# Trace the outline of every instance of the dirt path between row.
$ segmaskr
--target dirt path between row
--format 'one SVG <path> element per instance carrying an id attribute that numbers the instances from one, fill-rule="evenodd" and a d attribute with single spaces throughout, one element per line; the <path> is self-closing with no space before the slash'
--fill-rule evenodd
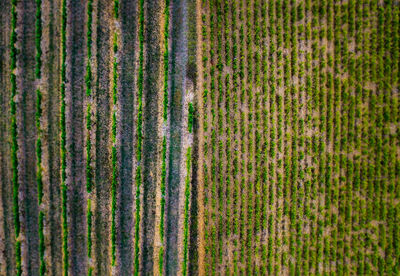
<path id="1" fill-rule="evenodd" d="M 15 265 L 13 261 L 15 257 L 14 252 L 14 227 L 12 213 L 12 193 L 11 172 L 9 169 L 11 166 L 11 150 L 9 142 L 11 139 L 9 113 L 10 115 L 10 97 L 11 93 L 10 82 L 10 52 L 9 48 L 10 40 L 10 29 L 11 3 L 8 1 L 0 1 L 0 27 L 2 31 L 0 34 L 0 110 L 3 110 L 0 114 L 0 205 L 0 221 L 1 225 L 0 229 L 0 274 L 11 275 L 15 268 Z"/>
<path id="2" fill-rule="evenodd" d="M 183 192 L 182 185 L 183 181 L 181 164 L 183 156 L 182 141 L 183 114 L 182 110 L 185 91 L 186 66 L 187 56 L 187 39 L 185 31 L 187 24 L 187 5 L 186 1 L 172 1 L 171 18 L 172 31 L 171 34 L 171 69 L 170 73 L 171 85 L 169 104 L 170 114 L 170 130 L 169 169 L 167 189 L 166 214 L 166 274 L 176 274 L 179 270 L 180 264 L 178 252 L 179 252 L 179 235 L 181 226 L 178 222 L 180 217 L 180 211 L 177 207 L 182 206 L 179 201 Z"/>
<path id="3" fill-rule="evenodd" d="M 144 36 L 145 50 L 143 105 L 143 157 L 142 161 L 143 181 L 142 219 L 141 224 L 141 241 L 142 245 L 141 258 L 141 273 L 145 274 L 155 269 L 154 258 L 154 244 L 155 230 L 156 198 L 157 189 L 161 178 L 160 170 L 161 164 L 161 147 L 162 143 L 161 134 L 162 112 L 162 92 L 163 81 L 162 74 L 162 39 L 161 33 L 162 27 L 161 5 L 159 1 L 151 0 L 146 2 L 145 7 L 145 38 Z"/>
<path id="4" fill-rule="evenodd" d="M 60 60 L 59 56 L 60 52 L 60 19 L 58 12 L 60 9 L 60 1 L 53 0 L 41 5 L 42 19 L 42 37 L 41 44 L 42 54 L 41 79 L 38 83 L 42 94 L 42 114 L 41 118 L 42 142 L 43 193 L 43 202 L 41 209 L 44 213 L 44 234 L 45 258 L 46 272 L 52 275 L 60 275 L 62 272 L 61 226 L 60 228 L 61 215 L 60 184 L 60 141 L 59 137 L 60 133 L 59 123 L 60 107 Z"/>
<path id="5" fill-rule="evenodd" d="M 69 234 L 68 238 L 69 262 L 69 272 L 74 275 L 83 275 L 87 273 L 87 252 L 86 235 L 87 231 L 86 218 L 85 182 L 84 135 L 84 88 L 85 62 L 85 41 L 84 24 L 79 23 L 85 16 L 85 1 L 67 1 L 67 37 L 66 75 L 67 79 L 66 88 L 66 147 L 68 152 L 67 157 L 67 199 L 68 221 Z"/>
<path id="6" fill-rule="evenodd" d="M 138 19 L 137 0 L 121 1 L 121 18 L 120 73 L 119 78 L 120 88 L 119 99 L 120 113 L 117 139 L 119 139 L 119 189 L 117 193 L 119 205 L 118 210 L 119 215 L 117 240 L 119 240 L 117 255 L 120 275 L 129 275 L 133 272 L 134 247 L 134 215 L 134 187 L 135 183 L 133 174 L 134 168 L 133 164 L 136 162 L 134 142 L 134 138 L 136 134 L 136 105 L 134 95 L 137 94 L 137 78 L 138 38 L 137 39 Z"/>
<path id="7" fill-rule="evenodd" d="M 110 65 L 112 64 L 110 59 L 112 38 L 111 30 L 112 10 L 112 2 L 105 0 L 97 1 L 97 13 L 93 16 L 96 23 L 96 30 L 97 40 L 92 41 L 96 44 L 97 51 L 93 53 L 96 58 L 96 69 L 95 73 L 97 82 L 93 84 L 96 104 L 96 140 L 94 145 L 96 149 L 95 158 L 95 173 L 94 178 L 96 198 L 96 204 L 94 212 L 94 241 L 95 273 L 99 275 L 109 275 L 111 271 L 111 251 L 110 246 L 111 212 L 110 208 L 111 204 L 111 178 L 112 174 L 111 153 L 111 89 L 111 81 L 112 71 Z"/>
<path id="8" fill-rule="evenodd" d="M 16 75 L 17 81 L 17 118 L 18 160 L 19 202 L 20 211 L 22 251 L 22 271 L 28 275 L 38 274 L 39 268 L 39 259 L 38 218 L 37 185 L 36 178 L 36 131 L 35 118 L 36 108 L 35 77 L 34 75 L 35 63 L 35 1 L 31 0 L 17 3 L 17 49 L 21 52 L 17 57 L 17 71 Z"/>

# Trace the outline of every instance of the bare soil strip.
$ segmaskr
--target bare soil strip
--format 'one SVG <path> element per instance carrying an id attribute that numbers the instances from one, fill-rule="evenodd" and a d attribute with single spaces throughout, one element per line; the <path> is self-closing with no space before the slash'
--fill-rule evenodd
<path id="1" fill-rule="evenodd" d="M 42 104 L 43 108 L 42 115 L 42 156 L 44 200 L 43 207 L 45 210 L 44 230 L 45 242 L 45 255 L 46 273 L 53 275 L 62 275 L 62 242 L 60 222 L 61 222 L 61 211 L 60 190 L 59 186 L 60 180 L 60 160 L 59 155 L 60 151 L 59 126 L 60 118 L 59 120 L 60 107 L 59 103 L 60 93 L 60 77 L 59 73 L 60 69 L 59 49 L 60 43 L 60 19 L 59 15 L 60 5 L 60 1 L 53 0 L 42 4 L 42 38 L 41 42 L 42 54 L 41 86 L 43 95 Z"/>
<path id="2" fill-rule="evenodd" d="M 142 166 L 143 170 L 142 181 L 143 192 L 142 207 L 141 238 L 141 251 L 140 255 L 141 265 L 141 273 L 145 274 L 159 267 L 153 261 L 154 248 L 155 226 L 156 197 L 157 188 L 161 178 L 160 175 L 162 139 L 161 131 L 162 117 L 162 89 L 163 85 L 162 70 L 162 53 L 163 53 L 161 32 L 163 20 L 161 14 L 162 9 L 159 1 L 152 0 L 146 1 L 145 10 L 145 24 L 144 35 L 145 51 L 143 103 L 143 153 Z"/>
<path id="3" fill-rule="evenodd" d="M 112 2 L 105 0 L 97 2 L 97 14 L 94 14 L 94 20 L 96 23 L 96 32 L 97 39 L 92 42 L 96 44 L 96 52 L 92 53 L 96 56 L 96 71 L 94 72 L 96 81 L 93 86 L 96 100 L 96 140 L 94 145 L 96 149 L 95 158 L 95 173 L 94 178 L 96 198 L 96 203 L 94 209 L 94 226 L 93 230 L 95 234 L 94 247 L 94 256 L 95 260 L 94 269 L 94 273 L 100 275 L 109 275 L 111 271 L 111 253 L 110 242 L 111 214 L 110 206 L 111 192 L 111 143 L 110 139 L 111 127 L 111 84 L 112 71 L 110 66 L 111 62 L 110 56 L 112 44 L 111 24 L 113 16 Z"/>
<path id="4" fill-rule="evenodd" d="M 136 121 L 134 117 L 135 111 L 135 101 L 134 96 L 136 93 L 138 45 L 137 28 L 138 5 L 137 0 L 131 0 L 129 1 L 122 1 L 120 7 L 121 23 L 120 68 L 119 82 L 120 80 L 120 91 L 119 95 L 120 111 L 119 137 L 120 141 L 119 157 L 119 188 L 117 192 L 118 198 L 118 214 L 119 220 L 117 223 L 117 239 L 119 242 L 117 246 L 118 269 L 121 275 L 130 275 L 133 271 L 134 247 L 133 249 L 134 226 L 134 186 L 133 165 L 136 161 L 134 147 L 134 140 L 136 128 Z"/>
<path id="5" fill-rule="evenodd" d="M 84 122 L 84 99 L 85 51 L 86 53 L 84 28 L 85 24 L 81 24 L 80 20 L 85 17 L 86 8 L 85 1 L 67 1 L 67 38 L 66 45 L 67 49 L 66 68 L 66 76 L 67 80 L 66 87 L 66 147 L 69 154 L 67 156 L 67 193 L 68 227 L 69 273 L 76 275 L 83 275 L 87 273 L 87 252 L 86 235 L 87 231 L 86 218 L 86 205 L 85 190 L 86 190 L 84 148 L 85 143 L 84 138 L 85 127 Z"/>
<path id="6" fill-rule="evenodd" d="M 15 243 L 13 215 L 12 206 L 13 206 L 12 197 L 12 193 L 11 170 L 8 169 L 11 167 L 11 149 L 9 141 L 11 141 L 10 124 L 9 116 L 10 112 L 10 52 L 9 48 L 10 42 L 10 31 L 11 3 L 8 1 L 2 1 L 0 4 L 0 27 L 2 31 L 0 35 L 0 110 L 3 110 L 0 114 L 0 202 L 0 237 L 2 245 L 0 255 L 0 275 L 11 275 L 15 270 L 15 257 L 14 253 Z"/>
<path id="7" fill-rule="evenodd" d="M 171 18 L 171 63 L 170 70 L 171 87 L 169 103 L 170 118 L 169 153 L 169 171 L 167 185 L 166 220 L 166 253 L 165 257 L 166 265 L 166 274 L 174 274 L 178 273 L 181 263 L 179 254 L 180 242 L 179 235 L 182 235 L 181 224 L 176 222 L 180 221 L 181 210 L 177 207 L 183 206 L 180 202 L 181 195 L 184 191 L 184 183 L 182 162 L 184 162 L 184 158 L 185 152 L 182 145 L 182 134 L 185 132 L 181 129 L 187 125 L 183 120 L 183 103 L 185 92 L 186 65 L 187 59 L 187 38 L 185 32 L 187 25 L 187 5 L 186 1 L 172 1 Z"/>
<path id="8" fill-rule="evenodd" d="M 17 47 L 20 51 L 17 57 L 17 87 L 19 94 L 17 102 L 17 114 L 18 144 L 19 148 L 18 153 L 18 165 L 19 195 L 21 230 L 21 237 L 22 245 L 21 249 L 22 257 L 22 272 L 30 275 L 39 273 L 39 253 L 38 224 L 38 207 L 36 177 L 36 131 L 35 118 L 36 108 L 35 78 L 34 74 L 35 66 L 35 10 L 36 12 L 35 0 L 21 2 L 17 4 L 17 28 L 18 32 Z"/>

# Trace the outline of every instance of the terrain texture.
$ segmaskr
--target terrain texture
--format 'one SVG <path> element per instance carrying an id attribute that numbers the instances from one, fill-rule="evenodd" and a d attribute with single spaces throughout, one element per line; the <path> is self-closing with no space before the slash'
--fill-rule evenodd
<path id="1" fill-rule="evenodd" d="M 400 2 L 395 0 L 34 0 L 0 0 L 0 275 L 400 275 L 400 270 Z"/>

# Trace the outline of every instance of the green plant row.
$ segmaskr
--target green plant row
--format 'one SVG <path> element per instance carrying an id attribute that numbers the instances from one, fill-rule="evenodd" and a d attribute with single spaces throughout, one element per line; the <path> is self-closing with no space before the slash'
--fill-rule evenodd
<path id="1" fill-rule="evenodd" d="M 136 204 L 135 232 L 135 275 L 139 275 L 139 240 L 140 215 L 140 191 L 142 180 L 142 169 L 141 165 L 142 153 L 142 143 L 143 135 L 142 131 L 143 125 L 143 117 L 142 119 L 143 106 L 142 102 L 143 98 L 143 91 L 144 77 L 143 73 L 144 67 L 144 0 L 140 0 L 139 3 L 139 61 L 138 84 L 138 91 L 137 100 L 138 104 L 137 123 L 137 142 L 136 157 L 137 161 L 136 176 L 135 180 L 136 184 L 136 196 L 135 200 Z"/>
<path id="2" fill-rule="evenodd" d="M 255 206 L 253 232 L 258 234 L 253 237 L 254 241 L 253 251 L 254 253 L 254 259 L 258 260 L 260 256 L 261 242 L 261 234 L 262 215 L 263 185 L 262 180 L 263 162 L 262 153 L 263 155 L 262 144 L 263 135 L 262 128 L 263 120 L 262 113 L 264 108 L 263 97 L 263 88 L 262 81 L 263 77 L 262 64 L 263 52 L 256 49 L 254 57 L 255 60 L 254 65 L 255 74 L 254 75 L 253 84 L 255 81 L 255 89 L 254 110 L 253 114 L 255 114 L 254 118 L 255 132 L 253 136 L 255 140 L 254 147 L 255 153 L 254 157 L 255 185 Z M 262 20 L 261 21 L 263 11 L 262 10 L 261 1 L 256 0 L 253 7 L 254 13 L 253 39 L 255 45 L 260 45 L 262 42 L 260 33 L 262 28 L 261 24 Z M 261 266 L 253 262 L 253 274 L 260 274 Z"/>
<path id="3" fill-rule="evenodd" d="M 161 200 L 160 223 L 160 238 L 161 244 L 159 252 L 159 273 L 162 274 L 163 273 L 164 253 L 164 226 L 165 208 L 166 198 L 165 200 L 166 192 L 166 175 L 167 143 L 167 137 L 165 133 L 163 137 L 162 150 L 162 162 L 161 183 L 160 187 L 161 191 Z M 165 0 L 164 21 L 164 61 L 163 59 L 164 67 L 164 73 L 163 96 L 163 118 L 164 124 L 167 124 L 168 108 L 168 88 L 169 66 L 169 27 L 170 5 L 170 0 Z"/>
<path id="4" fill-rule="evenodd" d="M 278 29 L 275 25 L 276 18 L 275 11 L 276 10 L 274 1 L 269 1 L 267 8 L 268 28 L 266 31 L 271 38 L 268 49 L 269 53 L 268 58 L 269 67 L 268 68 L 268 85 L 269 83 L 267 99 L 269 103 L 268 131 L 267 138 L 270 142 L 266 146 L 267 152 L 267 156 L 266 158 L 271 160 L 267 166 L 268 172 L 268 181 L 271 187 L 269 190 L 270 194 L 268 198 L 271 206 L 271 210 L 277 210 L 278 205 L 277 205 L 280 192 L 277 186 L 278 182 L 276 170 L 277 169 L 277 165 L 275 161 L 277 148 L 276 137 L 277 139 L 276 121 L 275 116 L 277 108 L 276 101 L 276 74 L 277 70 L 276 53 L 276 38 L 275 34 Z M 275 231 L 277 220 L 274 214 L 270 214 L 269 216 L 265 215 L 267 222 L 269 235 L 267 248 L 263 249 L 264 253 L 263 254 L 268 261 L 267 264 L 267 274 L 273 274 L 278 272 L 278 263 L 276 262 L 278 254 L 277 251 L 276 242 L 277 236 Z M 273 261 L 276 264 L 273 266 Z"/>
<path id="5" fill-rule="evenodd" d="M 271 197 L 274 197 L 272 190 L 267 183 L 269 183 L 268 178 L 268 149 L 269 123 L 270 111 L 268 107 L 268 96 L 269 92 L 268 81 L 268 47 L 263 47 L 262 50 L 261 60 L 262 82 L 262 93 L 261 97 L 262 101 L 261 106 L 261 139 L 264 139 L 261 142 L 260 157 L 262 166 L 260 174 L 261 187 L 262 191 L 261 193 L 264 203 L 261 207 L 260 227 L 267 231 L 269 237 L 267 242 L 261 243 L 261 247 L 260 251 L 261 257 L 261 262 L 260 273 L 264 275 L 268 274 L 268 264 L 271 260 L 268 252 L 272 252 L 272 235 L 273 237 L 272 224 L 268 225 L 268 210 L 273 208 Z M 266 41 L 268 34 L 267 20 L 268 7 L 266 2 L 262 2 L 261 7 L 261 41 Z"/>
<path id="6" fill-rule="evenodd" d="M 183 263 L 182 274 L 184 275 L 188 275 L 188 271 L 187 269 L 188 263 L 188 259 L 189 231 L 189 215 L 190 217 L 189 210 L 190 196 L 191 192 L 190 191 L 191 178 L 192 158 L 191 147 L 188 147 L 186 155 L 186 170 L 185 187 L 185 191 L 184 196 L 185 194 L 184 215 L 184 233 L 183 242 L 184 246 L 183 251 Z"/>
<path id="7" fill-rule="evenodd" d="M 233 113 L 234 120 L 233 121 L 233 147 L 239 148 L 239 136 L 238 129 L 239 131 L 238 118 L 239 114 L 238 105 L 239 105 L 238 100 L 239 87 L 238 79 L 239 75 L 238 68 L 238 59 L 237 61 L 238 53 L 238 40 L 236 30 L 238 26 L 237 15 L 237 8 L 238 4 L 236 0 L 232 2 L 231 11 L 231 18 L 233 30 L 231 33 L 232 37 L 232 67 L 233 71 L 232 78 L 233 85 L 232 90 L 232 96 L 233 100 L 232 107 L 234 112 Z M 239 175 L 239 150 L 235 150 L 233 156 L 233 172 L 232 176 L 234 184 L 233 197 L 232 202 L 233 214 L 232 233 L 237 237 L 239 233 L 239 216 L 240 212 L 239 208 L 240 200 L 239 196 L 240 190 Z M 233 244 L 234 248 L 233 255 L 233 274 L 239 274 L 238 257 L 238 239 L 234 239 Z"/>
<path id="8" fill-rule="evenodd" d="M 203 203 L 204 211 L 204 218 L 205 232 L 204 230 L 205 252 L 206 256 L 208 256 L 211 248 L 211 236 L 209 231 L 210 225 L 209 197 L 209 193 L 210 181 L 208 175 L 209 169 L 207 165 L 207 159 L 209 140 L 208 130 L 209 120 L 208 111 L 209 103 L 208 105 L 209 91 L 209 65 L 208 36 L 209 34 L 207 26 L 212 26 L 209 19 L 210 13 L 204 11 L 207 7 L 208 3 L 206 1 L 202 1 L 202 12 L 201 17 L 202 23 L 201 30 L 202 46 L 201 44 L 202 60 L 202 77 L 204 81 L 202 89 L 203 89 L 203 105 L 204 115 L 203 126 L 204 138 L 205 142 L 203 145 L 204 158 L 203 169 L 202 167 L 204 178 L 204 199 Z M 205 262 L 205 273 L 210 275 L 210 262 L 208 257 Z"/>
<path id="9" fill-rule="evenodd" d="M 42 145 L 41 141 L 42 133 L 41 125 L 42 107 L 41 108 L 42 100 L 42 93 L 38 87 L 36 90 L 36 107 L 35 120 L 37 133 L 36 146 L 36 178 L 38 197 L 38 205 L 40 206 L 42 202 L 43 196 L 42 164 Z M 42 33 L 41 10 L 41 0 L 36 0 L 36 7 L 35 30 L 35 48 L 36 52 L 35 61 L 35 76 L 36 80 L 40 80 L 41 76 L 41 63 L 42 65 L 41 57 L 42 53 L 41 46 Z M 39 273 L 41 275 L 45 275 L 46 271 L 46 265 L 44 259 L 45 248 L 44 239 L 44 220 L 45 216 L 42 210 L 39 213 L 39 260 L 40 258 Z"/>
<path id="10" fill-rule="evenodd" d="M 60 128 L 61 136 L 60 134 L 61 176 L 61 205 L 62 215 L 61 213 L 62 221 L 62 235 L 63 271 L 63 275 L 66 276 L 69 274 L 69 263 L 68 240 L 67 208 L 67 204 L 66 167 L 67 165 L 66 160 L 67 156 L 66 141 L 66 117 L 65 110 L 66 106 L 65 99 L 66 87 L 65 87 L 67 79 L 66 78 L 66 57 L 67 53 L 66 44 L 67 13 L 67 4 L 66 0 L 63 0 L 61 4 L 61 67 L 60 78 L 61 82 L 60 115 Z"/>
<path id="11" fill-rule="evenodd" d="M 247 0 L 246 3 L 246 26 L 245 30 L 246 56 L 245 58 L 246 62 L 246 67 L 247 79 L 242 88 L 245 92 L 245 105 L 248 109 L 247 119 L 244 121 L 247 125 L 246 135 L 247 137 L 247 145 L 246 154 L 248 160 L 245 169 L 245 174 L 247 174 L 247 182 L 246 184 L 248 193 L 247 198 L 247 222 L 246 220 L 247 228 L 247 232 L 245 244 L 245 256 L 246 254 L 245 262 L 246 266 L 245 273 L 250 275 L 254 273 L 253 269 L 254 251 L 253 253 L 254 241 L 254 237 L 253 233 L 255 218 L 254 219 L 255 209 L 255 202 L 256 198 L 255 191 L 255 184 L 253 179 L 254 159 L 254 152 L 255 150 L 253 141 L 255 141 L 254 132 L 255 128 L 253 116 L 254 112 L 254 95 L 255 85 L 254 80 L 255 76 L 254 67 L 254 58 L 253 60 L 254 53 L 253 49 L 254 45 L 253 27 L 255 22 L 255 13 L 253 4 L 253 1 Z"/>
<path id="12" fill-rule="evenodd" d="M 218 255 L 217 248 L 218 233 L 217 222 L 217 215 L 216 211 L 217 205 L 217 194 L 216 165 L 217 161 L 215 156 L 216 148 L 216 138 L 215 123 L 216 119 L 215 104 L 215 93 L 216 91 L 215 70 L 217 66 L 210 64 L 210 94 L 211 124 L 210 131 L 211 129 L 211 138 L 210 142 L 211 148 L 211 175 L 210 179 L 211 185 L 211 227 L 209 235 L 210 239 L 210 247 L 209 251 L 211 251 L 210 269 L 210 273 L 213 273 L 216 269 Z M 210 26 L 210 35 L 209 40 L 210 46 L 209 51 L 210 61 L 215 61 L 215 51 L 216 41 L 215 32 L 218 28 L 215 23 L 217 10 L 216 9 L 216 3 L 209 1 L 210 20 L 209 18 Z"/>
<path id="13" fill-rule="evenodd" d="M 298 158 L 299 158 L 297 150 L 298 144 L 297 145 L 298 135 L 298 110 L 297 97 L 298 95 L 297 84 L 289 85 L 290 89 L 287 89 L 289 101 L 287 106 L 291 109 L 285 114 L 290 114 L 290 119 L 287 120 L 287 124 L 291 126 L 292 131 L 289 143 L 291 154 L 289 162 L 290 170 L 289 180 L 291 184 L 289 189 L 290 205 L 288 209 L 290 233 L 288 239 L 289 248 L 288 256 L 297 259 L 297 245 L 295 244 L 296 236 L 299 230 L 297 214 L 299 205 L 298 198 Z M 290 55 L 287 55 L 290 60 L 288 63 L 288 67 L 285 72 L 286 74 L 290 74 L 290 79 L 297 74 L 297 35 L 297 27 L 294 23 L 297 21 L 296 17 L 297 15 L 294 1 L 291 0 L 286 2 L 289 6 L 287 13 L 289 13 L 288 17 L 290 18 L 289 44 L 291 49 Z M 293 262 L 291 258 L 288 258 L 288 266 L 290 274 L 294 274 L 296 268 L 298 268 L 297 263 Z"/>
<path id="14" fill-rule="evenodd" d="M 118 35 L 117 31 L 114 31 L 113 44 L 113 72 L 112 95 L 112 131 L 111 135 L 112 145 L 112 172 L 111 195 L 111 258 L 112 256 L 111 265 L 115 267 L 116 259 L 116 222 L 117 200 L 117 186 L 118 182 L 117 177 L 118 172 L 117 163 L 117 147 L 116 143 L 117 129 L 117 120 L 116 116 L 118 96 L 118 63 L 117 59 L 118 49 Z M 114 0 L 114 19 L 118 21 L 119 2 L 118 0 Z"/>
<path id="15" fill-rule="evenodd" d="M 217 201 L 216 202 L 217 209 L 216 220 L 216 237 L 215 241 L 216 253 L 215 259 L 217 263 L 221 263 L 223 256 L 223 243 L 224 227 L 223 223 L 224 209 L 223 192 L 224 184 L 222 175 L 223 169 L 222 156 L 223 146 L 221 142 L 218 138 L 222 135 L 223 129 L 223 122 L 222 109 L 221 107 L 223 99 L 222 74 L 223 66 L 223 60 L 222 47 L 223 43 L 222 38 L 223 23 L 222 14 L 222 0 L 217 0 L 215 4 L 216 6 L 216 26 L 217 30 L 216 41 L 217 51 L 216 60 L 216 90 L 214 95 L 218 96 L 215 102 L 216 106 L 213 109 L 217 123 L 217 125 L 213 128 L 215 136 L 215 146 L 212 152 L 214 161 L 212 175 L 215 182 L 215 189 Z"/>
<path id="16" fill-rule="evenodd" d="M 91 194 L 93 187 L 93 178 L 92 157 L 91 152 L 92 148 L 91 137 L 92 113 L 91 109 L 93 100 L 92 99 L 92 72 L 91 68 L 92 48 L 92 33 L 93 11 L 93 0 L 89 0 L 87 4 L 87 30 L 86 35 L 87 43 L 87 59 L 85 80 L 86 88 L 86 100 L 87 104 L 86 109 L 86 176 L 86 192 L 88 193 L 86 217 L 87 223 L 87 254 L 88 258 L 92 258 L 92 248 L 93 244 L 92 239 L 92 231 L 93 215 L 91 199 Z M 93 273 L 93 266 L 89 265 L 88 271 L 88 275 L 91 276 Z"/>
<path id="17" fill-rule="evenodd" d="M 239 243 L 240 243 L 238 247 L 239 254 L 238 258 L 240 263 L 244 263 L 245 249 L 245 242 L 246 228 L 245 219 L 246 197 L 246 193 L 243 191 L 247 191 L 244 174 L 245 162 L 243 157 L 246 150 L 245 147 L 245 120 L 244 113 L 240 112 L 238 115 L 239 127 L 239 131 L 240 131 L 238 139 L 240 147 L 239 157 L 241 161 L 238 161 L 238 173 L 240 176 L 240 186 L 241 194 L 240 198 L 241 206 L 239 213 L 239 218 L 238 220 L 240 224 L 239 228 L 239 236 L 242 237 Z M 239 23 L 240 21 L 239 30 L 239 56 L 238 81 L 238 89 L 237 93 L 241 95 L 240 96 L 238 101 L 241 108 L 244 104 L 244 79 L 245 57 L 244 55 L 245 51 L 244 26 L 244 14 L 243 1 L 239 1 Z M 239 267 L 239 274 L 245 274 L 245 271 L 243 267 Z"/>
<path id="18" fill-rule="evenodd" d="M 15 99 L 18 93 L 15 72 L 16 68 L 17 56 L 18 51 L 16 47 L 17 37 L 16 27 L 17 23 L 17 13 L 16 8 L 17 4 L 17 0 L 11 0 L 11 25 L 10 48 L 10 65 L 11 75 L 10 79 L 11 83 L 10 115 L 11 123 L 11 158 L 12 174 L 13 196 L 13 218 L 14 222 L 15 244 L 15 257 L 16 275 L 22 275 L 21 256 L 21 242 L 19 238 L 20 230 L 19 206 L 18 197 L 19 192 L 18 171 L 18 148 L 17 135 L 18 135 L 16 114 L 17 110 L 17 105 Z"/>
<path id="19" fill-rule="evenodd" d="M 276 139 L 276 150 L 280 155 L 280 157 L 276 159 L 277 164 L 276 167 L 277 194 L 279 199 L 285 198 L 285 193 L 287 184 L 285 182 L 284 166 L 285 158 L 284 143 L 285 137 L 283 136 L 284 120 L 283 106 L 284 102 L 284 96 L 276 94 L 277 121 L 276 124 L 277 128 Z M 284 58 L 282 50 L 284 46 L 283 14 L 283 1 L 279 0 L 275 5 L 276 21 L 276 45 L 277 49 L 276 56 L 277 67 L 276 72 L 276 89 L 283 89 L 284 85 L 283 80 Z M 283 234 L 281 240 L 277 234 L 275 246 L 277 247 L 275 259 L 276 265 L 274 269 L 277 274 L 281 273 L 287 259 L 285 251 L 279 249 L 279 247 L 286 245 L 286 238 Z M 281 223 L 285 221 L 283 217 L 284 206 L 277 205 L 277 211 L 276 217 Z"/>
<path id="20" fill-rule="evenodd" d="M 225 205 L 225 221 L 226 219 L 224 235 L 225 235 L 227 242 L 223 246 L 230 249 L 232 248 L 232 241 L 228 238 L 232 236 L 233 229 L 232 224 L 234 218 L 232 215 L 234 207 L 232 198 L 234 189 L 232 189 L 233 179 L 231 174 L 233 165 L 232 142 L 232 129 L 231 129 L 233 114 L 231 111 L 232 102 L 232 94 L 231 83 L 233 79 L 233 75 L 227 72 L 223 78 L 222 84 L 225 94 L 222 98 L 223 103 L 220 107 L 220 116 L 223 125 L 221 130 L 225 133 L 226 141 L 221 149 L 225 154 L 225 158 L 223 157 L 225 167 L 221 173 L 224 190 L 223 190 Z M 222 59 L 224 63 L 224 66 L 232 66 L 232 45 L 231 38 L 233 33 L 232 26 L 233 21 L 230 17 L 231 13 L 231 5 L 228 0 L 224 0 L 222 12 L 223 18 L 223 51 L 224 53 Z M 226 267 L 226 274 L 231 274 L 231 266 Z"/>

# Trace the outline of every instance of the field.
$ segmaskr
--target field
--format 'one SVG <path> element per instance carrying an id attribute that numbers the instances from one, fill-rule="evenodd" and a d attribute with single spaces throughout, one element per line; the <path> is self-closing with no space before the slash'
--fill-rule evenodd
<path id="1" fill-rule="evenodd" d="M 0 2 L 0 214 L 0 275 L 396 275 L 400 274 L 400 2 L 395 0 L 96 0 L 12 0 Z"/>

